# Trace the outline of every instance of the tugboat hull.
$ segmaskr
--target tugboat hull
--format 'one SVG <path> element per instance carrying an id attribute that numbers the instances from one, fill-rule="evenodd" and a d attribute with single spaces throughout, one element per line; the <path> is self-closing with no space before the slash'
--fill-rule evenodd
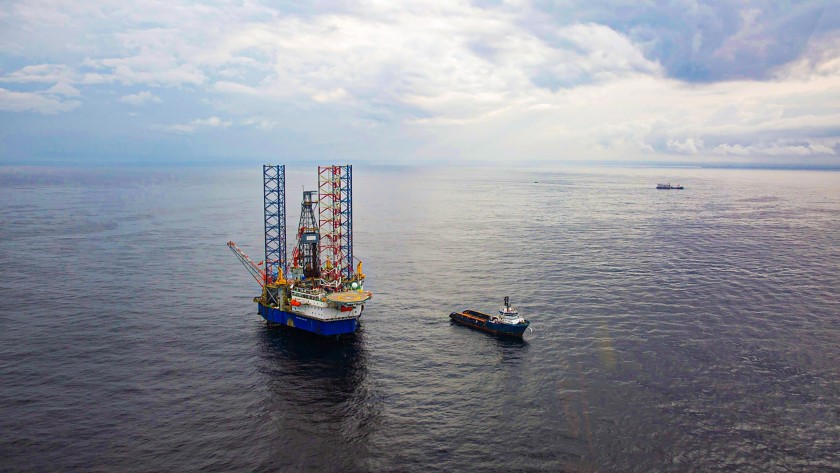
<path id="1" fill-rule="evenodd" d="M 474 311 L 466 311 L 462 312 L 454 312 L 450 314 L 450 318 L 456 323 L 488 332 L 499 335 L 517 337 L 522 337 L 529 325 L 529 322 L 517 324 L 510 324 L 493 322 L 488 315 Z"/>
<path id="2" fill-rule="evenodd" d="M 358 329 L 359 325 L 358 319 L 354 317 L 343 319 L 325 321 L 295 313 L 285 311 L 258 303 L 258 312 L 267 322 L 286 326 L 313 333 L 324 336 L 331 336 L 347 334 L 352 334 Z"/>

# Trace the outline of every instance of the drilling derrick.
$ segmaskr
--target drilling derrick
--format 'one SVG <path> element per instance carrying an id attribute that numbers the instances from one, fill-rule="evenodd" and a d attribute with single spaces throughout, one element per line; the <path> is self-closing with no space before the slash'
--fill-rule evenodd
<path id="1" fill-rule="evenodd" d="M 264 224 L 265 238 L 264 285 L 283 282 L 287 255 L 286 236 L 285 187 L 285 165 L 263 165 L 264 194 Z"/>
<path id="2" fill-rule="evenodd" d="M 323 277 L 329 281 L 348 280 L 353 277 L 352 200 L 352 166 L 318 166 L 319 184 L 319 222 L 321 241 L 320 249 L 321 259 L 324 263 L 325 269 Z"/>
<path id="3" fill-rule="evenodd" d="M 301 275 L 307 279 L 316 279 L 321 277 L 320 261 L 318 248 L 320 238 L 318 226 L 315 215 L 314 207 L 316 204 L 315 198 L 317 195 L 317 191 L 304 191 L 301 207 L 301 212 L 297 238 L 297 244 L 293 254 L 293 267 L 292 272 L 298 277 Z"/>

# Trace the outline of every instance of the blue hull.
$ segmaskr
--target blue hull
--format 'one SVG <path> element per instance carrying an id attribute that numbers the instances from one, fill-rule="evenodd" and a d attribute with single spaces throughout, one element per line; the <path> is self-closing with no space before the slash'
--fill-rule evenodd
<path id="1" fill-rule="evenodd" d="M 267 322 L 295 328 L 320 335 L 327 336 L 331 336 L 355 333 L 359 325 L 358 319 L 353 318 L 326 322 L 316 319 L 270 307 L 258 303 L 258 312 Z"/>
<path id="2" fill-rule="evenodd" d="M 462 313 L 454 312 L 449 315 L 452 320 L 460 324 L 499 335 L 522 337 L 529 325 L 529 322 L 514 325 L 497 323 L 492 322 L 489 320 L 485 320 L 481 317 L 471 317 Z"/>

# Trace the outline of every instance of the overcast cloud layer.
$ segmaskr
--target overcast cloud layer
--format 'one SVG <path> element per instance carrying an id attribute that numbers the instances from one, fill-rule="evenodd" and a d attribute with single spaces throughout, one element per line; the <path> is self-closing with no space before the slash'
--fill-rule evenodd
<path id="1" fill-rule="evenodd" d="M 451 162 L 668 161 L 840 165 L 840 9 L 836 2 L 696 1 L 654 2 L 618 1 L 583 7 L 571 2 L 424 1 L 420 2 L 191 2 L 173 1 L 28 1 L 6 2 L 0 13 L 0 159 L 4 162 L 159 161 L 248 159 L 395 162 Z"/>

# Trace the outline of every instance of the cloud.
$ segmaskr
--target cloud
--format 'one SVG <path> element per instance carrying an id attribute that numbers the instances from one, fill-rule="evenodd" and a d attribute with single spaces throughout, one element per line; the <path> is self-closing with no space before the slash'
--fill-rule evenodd
<path id="1" fill-rule="evenodd" d="M 54 95 L 58 95 L 70 97 L 81 97 L 81 92 L 75 87 L 66 83 L 58 82 L 48 89 L 45 93 Z"/>
<path id="2" fill-rule="evenodd" d="M 151 102 L 156 103 L 160 103 L 161 99 L 148 91 L 142 91 L 138 93 L 122 96 L 119 100 L 124 103 L 129 103 L 127 104 L 138 106 Z"/>
<path id="3" fill-rule="evenodd" d="M 784 80 L 807 80 L 812 77 L 835 77 L 840 76 L 840 31 L 826 35 L 818 41 L 813 41 L 804 50 L 801 56 L 795 60 L 781 66 L 775 71 L 776 78 Z"/>
<path id="4" fill-rule="evenodd" d="M 626 36 L 644 48 L 646 57 L 663 65 L 669 77 L 691 82 L 711 82 L 736 79 L 765 79 L 773 75 L 775 69 L 799 57 L 811 41 L 837 30 L 839 20 L 836 5 L 827 0 L 813 0 L 784 4 L 770 0 L 752 0 L 741 2 L 715 2 L 691 0 L 681 0 L 670 2 L 640 2 L 632 0 L 614 0 L 609 2 L 592 2 L 585 4 L 550 2 L 535 2 L 530 21 L 539 30 L 548 30 L 573 23 L 593 23 L 605 25 Z"/>
<path id="5" fill-rule="evenodd" d="M 242 120 L 243 125 L 249 126 L 265 131 L 269 131 L 274 129 L 278 126 L 277 122 L 265 119 L 263 118 L 253 117 Z"/>
<path id="6" fill-rule="evenodd" d="M 151 53 L 142 55 L 119 58 L 110 58 L 94 61 L 89 61 L 89 65 L 101 71 L 97 76 L 109 81 L 117 82 L 124 85 L 135 85 L 139 84 L 155 86 L 176 87 L 184 85 L 202 85 L 207 79 L 203 71 L 196 65 L 181 62 L 165 55 Z"/>
<path id="7" fill-rule="evenodd" d="M 47 115 L 51 115 L 72 110 L 82 104 L 76 100 L 65 101 L 55 96 L 40 92 L 18 92 L 0 88 L 0 110 L 16 112 L 35 112 Z"/>
<path id="8" fill-rule="evenodd" d="M 642 53 L 629 39 L 605 26 L 594 24 L 574 24 L 560 29 L 546 41 L 517 25 L 515 14 L 481 10 L 463 4 L 442 2 L 430 11 L 414 6 L 395 8 L 384 5 L 366 5 L 366 10 L 303 17 L 270 15 L 266 21 L 237 23 L 229 19 L 214 27 L 212 21 L 223 16 L 239 17 L 260 11 L 220 8 L 190 9 L 176 21 L 160 12 L 145 12 L 160 25 L 152 28 L 131 28 L 113 33 L 113 42 L 122 47 L 119 56 L 84 59 L 83 67 L 71 68 L 65 65 L 44 65 L 18 70 L 9 77 L 19 82 L 61 80 L 68 83 L 112 83 L 169 87 L 202 86 L 214 75 L 231 78 L 212 82 L 215 90 L 230 93 L 256 93 L 268 97 L 329 102 L 339 101 L 371 103 L 372 96 L 408 107 L 463 110 L 466 100 L 483 111 L 509 100 L 508 92 L 534 83 L 551 89 L 613 78 L 631 73 L 656 71 L 658 65 L 645 59 Z M 483 45 L 486 55 L 475 54 Z"/>
<path id="9" fill-rule="evenodd" d="M 225 121 L 215 116 L 204 119 L 196 119 L 184 124 L 177 124 L 166 127 L 169 130 L 181 133 L 192 133 L 200 129 L 215 128 L 227 128 L 232 125 L 232 121 Z"/>
<path id="10" fill-rule="evenodd" d="M 668 157 L 696 160 L 718 157 L 765 156 L 833 156 L 840 120 L 840 19 L 825 1 L 811 1 L 785 7 L 763 0 L 734 3 L 686 1 L 647 4 L 629 0 L 589 4 L 561 2 L 468 2 L 464 1 L 325 3 L 275 7 L 253 2 L 202 4 L 178 0 L 137 5 L 107 0 L 77 3 L 60 0 L 48 3 L 13 1 L 0 21 L 0 57 L 13 57 L 24 66 L 0 76 L 8 91 L 4 111 L 57 113 L 106 96 L 133 105 L 160 103 L 154 110 L 182 117 L 212 116 L 154 129 L 186 133 L 215 129 L 219 135 L 282 129 L 298 138 L 303 147 L 326 141 L 335 148 L 358 149 L 360 139 L 370 140 L 367 150 L 409 141 L 419 144 L 410 159 L 447 152 L 463 160 L 558 159 L 640 159 Z M 164 90 L 168 103 L 145 89 Z M 382 149 L 383 160 L 396 153 Z M 263 133 L 267 141 L 277 133 Z"/>
<path id="11" fill-rule="evenodd" d="M 701 139 L 697 139 L 690 137 L 682 141 L 671 139 L 667 141 L 667 145 L 668 149 L 674 152 L 684 154 L 696 154 L 703 149 L 703 142 Z"/>
<path id="12" fill-rule="evenodd" d="M 39 64 L 37 65 L 29 65 L 2 77 L 2 82 L 11 83 L 77 83 L 79 80 L 79 76 L 75 69 L 67 65 L 53 64 Z"/>
<path id="13" fill-rule="evenodd" d="M 225 93 L 242 94 L 255 95 L 260 93 L 256 88 L 250 86 L 229 81 L 217 81 L 213 86 L 214 90 L 220 92 Z"/>
<path id="14" fill-rule="evenodd" d="M 796 155 L 801 156 L 824 155 L 836 155 L 837 153 L 834 148 L 825 145 L 808 143 L 796 144 L 787 144 L 783 141 L 780 142 L 762 143 L 747 145 L 734 144 L 736 145 L 722 144 L 717 146 L 711 150 L 712 154 L 746 156 L 752 155 L 765 156 L 787 156 Z M 834 146 L 838 146 L 839 140 Z"/>
<path id="15" fill-rule="evenodd" d="M 668 149 L 678 154 L 715 156 L 758 157 L 831 157 L 840 155 L 840 132 L 835 130 L 832 136 L 804 136 L 796 139 L 786 138 L 764 140 L 760 137 L 740 136 L 708 137 L 709 144 L 699 139 L 688 138 L 683 142 L 672 140 L 667 141 Z"/>

